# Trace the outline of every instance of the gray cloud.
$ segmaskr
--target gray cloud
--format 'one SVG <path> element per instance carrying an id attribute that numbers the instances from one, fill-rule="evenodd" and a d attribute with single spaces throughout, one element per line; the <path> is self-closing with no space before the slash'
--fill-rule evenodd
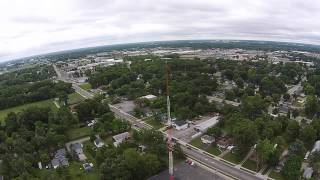
<path id="1" fill-rule="evenodd" d="M 300 42 L 320 44 L 320 24 L 318 20 L 320 16 L 320 1 L 308 0 L 227 0 L 199 0 L 195 1 L 189 0 L 116 0 L 30 0 L 26 2 L 15 0 L 1 0 L 0 5 L 0 22 L 3 28 L 0 33 L 0 60 L 4 59 L 60 50 L 70 49 L 90 46 L 140 41 L 187 39 L 253 39 Z"/>

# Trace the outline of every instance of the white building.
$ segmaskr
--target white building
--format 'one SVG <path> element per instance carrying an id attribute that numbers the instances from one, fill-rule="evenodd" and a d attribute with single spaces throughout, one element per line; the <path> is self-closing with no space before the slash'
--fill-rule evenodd
<path id="1" fill-rule="evenodd" d="M 102 140 L 101 138 L 96 138 L 94 141 L 94 145 L 98 148 L 100 148 L 104 146 L 105 144 Z"/>
<path id="2" fill-rule="evenodd" d="M 316 141 L 314 146 L 311 152 L 311 153 L 320 151 L 320 140 L 319 140 L 317 141 Z"/>
<path id="3" fill-rule="evenodd" d="M 215 138 L 211 136 L 207 135 L 203 135 L 201 138 L 202 143 L 207 144 L 212 144 L 215 140 Z"/>
<path id="4" fill-rule="evenodd" d="M 124 141 L 130 137 L 130 136 L 129 132 L 126 132 L 113 136 L 114 143 L 113 143 L 115 147 L 117 147 Z"/>
<path id="5" fill-rule="evenodd" d="M 184 121 L 176 121 L 172 123 L 172 124 L 175 129 L 180 131 L 181 130 L 187 129 L 188 127 L 188 123 Z"/>
<path id="6" fill-rule="evenodd" d="M 195 130 L 199 131 L 203 133 L 204 133 L 210 128 L 216 125 L 219 121 L 219 116 L 214 116 L 216 117 L 213 117 L 195 126 Z"/>
<path id="7" fill-rule="evenodd" d="M 158 97 L 156 96 L 151 94 L 149 95 L 148 95 L 140 97 L 140 99 L 146 99 L 151 101 L 156 99 Z"/>

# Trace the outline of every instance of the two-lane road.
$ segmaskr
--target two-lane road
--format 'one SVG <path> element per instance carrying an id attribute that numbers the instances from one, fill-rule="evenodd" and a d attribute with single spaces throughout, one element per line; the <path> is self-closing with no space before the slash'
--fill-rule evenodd
<path id="1" fill-rule="evenodd" d="M 192 158 L 211 168 L 216 170 L 223 174 L 225 174 L 231 176 L 231 177 L 243 180 L 260 180 L 263 178 L 260 178 L 254 175 L 244 171 L 226 163 L 214 158 L 196 150 L 191 150 L 182 146 L 181 146 L 183 151 L 186 155 L 187 156 Z"/>

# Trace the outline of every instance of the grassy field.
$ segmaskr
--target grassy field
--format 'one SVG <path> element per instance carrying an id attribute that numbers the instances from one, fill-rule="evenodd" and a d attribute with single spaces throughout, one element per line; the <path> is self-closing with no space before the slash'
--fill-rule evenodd
<path id="1" fill-rule="evenodd" d="M 245 156 L 246 155 L 242 155 L 242 156 L 236 153 L 228 152 L 230 153 L 227 153 L 224 157 L 223 155 L 223 159 L 224 159 L 233 163 L 237 164 L 241 162 Z"/>
<path id="2" fill-rule="evenodd" d="M 85 90 L 89 90 L 92 89 L 91 84 L 87 83 L 84 83 L 80 85 L 81 88 Z"/>
<path id="3" fill-rule="evenodd" d="M 193 140 L 192 140 L 190 144 L 196 147 L 201 148 L 202 148 L 202 143 L 200 138 L 201 137 L 197 138 Z"/>
<path id="4" fill-rule="evenodd" d="M 256 162 L 253 161 L 248 159 L 242 166 L 248 169 L 253 171 L 258 172 L 257 169 Z"/>
<path id="5" fill-rule="evenodd" d="M 69 176 L 71 180 L 94 180 L 99 179 L 99 175 L 97 167 L 96 168 L 94 163 L 93 171 L 89 172 L 86 172 L 83 170 L 82 163 L 75 161 L 71 161 L 69 167 L 66 167 L 65 171 L 67 171 Z M 49 174 L 53 174 L 57 176 L 58 176 L 58 174 L 57 170 L 51 169 L 41 169 L 43 170 L 38 169 L 37 172 L 38 176 L 43 177 L 47 177 L 51 175 Z"/>
<path id="6" fill-rule="evenodd" d="M 94 166 L 97 164 L 94 164 L 93 170 L 90 172 L 86 172 L 83 170 L 82 163 L 78 162 L 72 162 L 72 163 L 69 167 L 68 166 L 71 177 L 71 179 L 78 180 L 95 180 L 100 179 L 97 167 Z"/>
<path id="7" fill-rule="evenodd" d="M 221 152 L 218 148 L 217 146 L 211 145 L 207 148 L 204 148 L 204 146 L 200 138 L 201 137 L 197 138 L 193 140 L 192 140 L 190 144 L 194 146 L 205 150 L 209 153 L 214 155 L 218 155 L 222 153 Z"/>
<path id="8" fill-rule="evenodd" d="M 285 180 L 285 178 L 281 175 L 282 174 L 277 172 L 273 171 L 272 171 L 269 176 L 269 177 L 273 178 L 277 180 Z"/>
<path id="9" fill-rule="evenodd" d="M 86 136 L 90 136 L 91 130 L 91 128 L 87 127 L 81 127 L 83 128 L 78 128 L 70 129 L 67 133 L 68 138 L 71 140 L 73 140 L 81 138 Z"/>
<path id="10" fill-rule="evenodd" d="M 221 154 L 221 152 L 217 146 L 213 146 L 211 145 L 207 150 L 206 148 L 207 153 L 208 151 L 209 153 L 217 156 Z"/>
<path id="11" fill-rule="evenodd" d="M 160 128 L 164 127 L 164 125 L 158 121 L 157 121 L 152 117 L 148 117 L 150 118 L 146 118 L 144 121 L 148 124 L 152 126 L 156 129 L 160 129 Z"/>
<path id="12" fill-rule="evenodd" d="M 22 111 L 22 110 L 27 108 L 36 106 L 41 107 L 50 107 L 56 109 L 56 107 L 51 99 L 49 100 L 42 101 L 26 104 L 19 106 L 14 107 L 6 109 L 0 111 L 0 122 L 2 122 L 7 115 L 8 113 L 13 112 L 18 112 Z"/>
<path id="13" fill-rule="evenodd" d="M 68 104 L 75 104 L 80 102 L 85 99 L 79 94 L 75 92 L 73 93 L 68 95 L 69 100 L 68 98 Z"/>

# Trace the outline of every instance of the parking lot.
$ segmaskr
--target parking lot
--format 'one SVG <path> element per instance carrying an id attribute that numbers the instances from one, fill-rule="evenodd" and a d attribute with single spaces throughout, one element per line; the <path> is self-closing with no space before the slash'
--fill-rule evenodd
<path id="1" fill-rule="evenodd" d="M 123 102 L 112 105 L 116 107 L 119 109 L 120 109 L 125 112 L 132 115 L 132 113 L 135 107 L 135 105 L 134 101 L 123 101 Z"/>
<path id="2" fill-rule="evenodd" d="M 191 138 L 194 134 L 198 133 L 194 128 L 196 125 L 201 123 L 211 118 L 210 116 L 204 116 L 197 119 L 198 120 L 193 121 L 193 124 L 189 124 L 189 126 L 188 128 L 183 130 L 179 130 L 173 129 L 172 133 L 174 137 L 181 139 L 183 141 L 187 142 L 191 142 L 192 139 Z"/>

